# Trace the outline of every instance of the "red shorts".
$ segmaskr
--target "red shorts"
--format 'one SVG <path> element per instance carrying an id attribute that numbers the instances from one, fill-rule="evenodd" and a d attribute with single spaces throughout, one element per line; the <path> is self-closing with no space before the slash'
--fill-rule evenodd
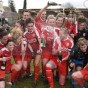
<path id="1" fill-rule="evenodd" d="M 42 58 L 45 59 L 45 58 L 49 60 L 52 58 L 52 54 L 49 52 L 43 52 L 42 54 Z"/>
<path id="2" fill-rule="evenodd" d="M 22 56 L 18 55 L 19 56 L 14 56 L 16 62 L 21 61 L 22 61 Z M 31 60 L 32 56 L 33 55 L 25 55 L 24 57 L 24 61 L 28 61 L 29 57 Z"/>
<path id="3" fill-rule="evenodd" d="M 21 55 L 16 55 L 14 56 L 15 62 L 22 61 L 22 59 Z"/>
<path id="4" fill-rule="evenodd" d="M 13 65 L 14 64 L 8 64 L 10 65 L 6 65 L 6 71 L 5 69 L 6 73 L 9 73 L 10 72 Z"/>
<path id="5" fill-rule="evenodd" d="M 58 62 L 58 69 L 59 75 L 61 75 L 66 76 L 67 74 L 68 69 L 67 62 L 68 61 L 63 61 L 65 62 Z"/>
<path id="6" fill-rule="evenodd" d="M 84 69 L 80 71 L 82 73 L 83 77 L 84 80 L 88 80 L 88 69 Z"/>
<path id="7" fill-rule="evenodd" d="M 58 60 L 57 62 L 58 57 L 54 55 L 52 55 L 52 58 L 51 56 L 50 61 L 54 62 L 57 66 L 58 64 Z"/>
<path id="8" fill-rule="evenodd" d="M 30 56 L 26 55 L 24 57 L 24 61 L 28 61 L 29 57 Z"/>
<path id="9" fill-rule="evenodd" d="M 26 54 L 24 57 L 24 61 L 28 61 L 28 60 L 33 58 L 32 54 Z"/>
<path id="10" fill-rule="evenodd" d="M 0 78 L 5 78 L 5 71 L 0 70 Z"/>

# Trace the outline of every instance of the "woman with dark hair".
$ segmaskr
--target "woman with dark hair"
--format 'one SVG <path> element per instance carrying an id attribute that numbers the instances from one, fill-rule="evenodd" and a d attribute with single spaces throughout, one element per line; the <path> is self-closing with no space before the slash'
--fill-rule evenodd
<path id="1" fill-rule="evenodd" d="M 15 27 L 18 28 L 22 28 L 20 29 L 24 32 L 25 31 L 24 26 L 24 21 L 23 20 L 19 20 L 15 22 Z"/>
<path id="2" fill-rule="evenodd" d="M 0 31 L 0 86 L 1 88 L 5 88 L 5 69 L 4 72 L 2 69 L 1 71 L 2 62 L 5 60 L 7 60 L 2 57 L 2 53 L 3 53 L 1 49 L 5 47 L 5 43 L 6 45 L 8 40 L 8 35 L 6 31 L 1 28 Z"/>
<path id="3" fill-rule="evenodd" d="M 28 69 L 27 68 L 28 62 L 30 62 L 33 57 L 34 59 L 34 85 L 32 86 L 36 86 L 36 82 L 37 82 L 40 69 L 39 64 L 41 57 L 41 52 L 40 41 L 40 37 L 38 32 L 34 25 L 34 21 L 33 20 L 29 18 L 29 19 L 26 20 L 25 23 L 27 31 L 25 31 L 24 36 L 26 38 L 27 42 L 27 52 L 26 50 L 24 58 L 26 55 L 27 60 L 26 58 L 26 61 L 23 61 L 24 70 Z"/>
<path id="4" fill-rule="evenodd" d="M 5 74 L 7 69 L 11 66 L 12 66 L 10 62 L 10 61 L 12 57 L 12 53 L 14 46 L 14 45 L 13 41 L 10 40 L 9 39 L 5 45 L 5 47 L 1 49 L 2 52 L 0 56 L 0 60 L 1 64 L 0 69 L 0 88 L 5 88 Z"/>
<path id="5" fill-rule="evenodd" d="M 4 28 L 0 28 L 0 49 L 4 47 L 4 45 L 7 43 L 8 39 L 8 33 L 6 32 Z"/>

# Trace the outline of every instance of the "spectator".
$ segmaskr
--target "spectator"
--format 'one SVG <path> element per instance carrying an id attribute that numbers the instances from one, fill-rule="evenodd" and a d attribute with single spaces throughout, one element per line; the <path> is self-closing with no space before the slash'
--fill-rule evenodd
<path id="1" fill-rule="evenodd" d="M 4 25 L 7 21 L 5 20 L 5 16 L 3 14 L 0 19 L 0 22 L 3 27 Z"/>
<path id="2" fill-rule="evenodd" d="M 78 68 L 76 67 L 80 67 L 82 69 L 87 63 L 87 58 L 85 58 L 86 54 L 83 50 L 82 48 L 82 44 L 83 46 L 87 46 L 87 42 L 85 41 L 88 41 L 84 38 L 79 38 L 78 42 L 78 46 L 73 47 L 72 52 L 71 50 L 70 61 L 70 76 L 73 72 L 74 71 Z M 74 88 L 74 83 L 71 78 L 72 84 L 72 88 Z"/>
<path id="3" fill-rule="evenodd" d="M 24 10 L 22 14 L 22 20 L 24 21 L 29 18 L 31 18 L 31 14 L 28 10 Z"/>
<path id="4" fill-rule="evenodd" d="M 85 28 L 87 27 L 86 24 L 86 19 L 81 17 L 81 18 L 78 19 L 78 31 L 77 29 L 78 32 L 76 36 L 74 38 L 74 43 L 76 44 L 79 38 L 83 37 L 88 40 L 88 30 Z"/>

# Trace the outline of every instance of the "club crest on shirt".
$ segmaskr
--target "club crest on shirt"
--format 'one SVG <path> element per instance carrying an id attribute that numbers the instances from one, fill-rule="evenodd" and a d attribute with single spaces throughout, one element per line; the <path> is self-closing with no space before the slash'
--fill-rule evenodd
<path id="1" fill-rule="evenodd" d="M 7 56 L 7 54 L 4 55 Z"/>
<path id="2" fill-rule="evenodd" d="M 35 34 L 32 34 L 32 37 L 35 37 Z"/>
<path id="3" fill-rule="evenodd" d="M 66 47 L 69 47 L 69 43 L 66 43 Z"/>

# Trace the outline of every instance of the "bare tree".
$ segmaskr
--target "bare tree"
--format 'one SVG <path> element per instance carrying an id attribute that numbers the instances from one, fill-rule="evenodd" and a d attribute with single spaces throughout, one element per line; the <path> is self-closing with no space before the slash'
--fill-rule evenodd
<path id="1" fill-rule="evenodd" d="M 65 4 L 64 5 L 65 8 L 69 8 L 73 9 L 75 7 L 70 3 L 69 2 Z"/>
<path id="2" fill-rule="evenodd" d="M 24 0 L 23 7 L 23 9 L 26 9 L 27 7 L 27 0 Z"/>
<path id="3" fill-rule="evenodd" d="M 16 12 L 16 10 L 15 5 L 13 0 L 8 0 L 8 4 L 11 9 L 12 12 Z"/>

